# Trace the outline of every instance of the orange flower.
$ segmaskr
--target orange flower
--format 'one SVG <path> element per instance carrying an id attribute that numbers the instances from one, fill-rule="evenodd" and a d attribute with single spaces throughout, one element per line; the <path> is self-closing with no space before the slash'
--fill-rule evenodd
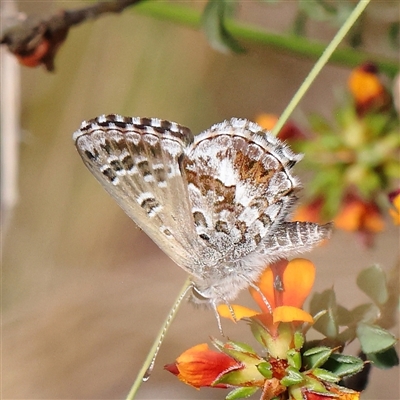
<path id="1" fill-rule="evenodd" d="M 354 196 L 349 196 L 345 201 L 341 210 L 335 219 L 335 226 L 346 231 L 358 231 L 374 233 L 381 232 L 384 228 L 384 221 L 377 205 L 373 202 L 365 202 Z"/>
<path id="2" fill-rule="evenodd" d="M 272 310 L 272 318 L 271 323 L 299 321 L 312 323 L 313 319 L 310 314 L 301 309 L 306 298 L 309 294 L 313 285 L 315 277 L 315 267 L 309 260 L 298 258 L 289 262 L 286 260 L 279 261 L 266 268 L 256 285 L 267 300 Z M 253 298 L 261 309 L 262 313 L 256 311 L 246 307 L 235 305 L 232 306 L 236 319 L 248 318 L 262 314 L 269 319 L 271 315 L 269 309 L 259 292 L 251 287 L 250 292 Z M 225 305 L 221 305 L 217 308 L 221 316 L 233 319 L 229 308 Z"/>
<path id="3" fill-rule="evenodd" d="M 336 350 L 321 346 L 302 351 L 305 340 L 305 331 L 299 322 L 313 322 L 312 317 L 301 308 L 313 285 L 315 276 L 315 267 L 310 261 L 303 259 L 295 259 L 290 262 L 283 260 L 273 264 L 264 271 L 257 285 L 257 289 L 251 288 L 251 294 L 263 312 L 259 313 L 248 308 L 234 305 L 230 307 L 219 305 L 218 310 L 221 316 L 232 318 L 233 313 L 237 319 L 249 317 L 251 330 L 258 342 L 262 344 L 265 350 L 263 356 L 257 354 L 250 346 L 245 343 L 230 341 L 224 343 L 216 339 L 211 340 L 220 353 L 209 350 L 207 344 L 198 345 L 186 351 L 172 364 L 165 366 L 167 370 L 176 375 L 182 381 L 196 388 L 205 387 L 234 388 L 226 398 L 246 398 L 261 390 L 261 398 L 266 399 L 276 398 L 294 400 L 304 399 L 311 400 L 321 400 L 331 398 L 342 400 L 358 400 L 358 393 L 333 384 L 340 381 L 344 376 L 358 372 L 363 366 L 363 361 L 349 355 L 341 364 L 350 363 L 354 366 L 346 374 L 342 369 L 340 376 L 329 370 L 323 368 Z"/>
<path id="4" fill-rule="evenodd" d="M 178 357 L 174 363 L 166 365 L 164 368 L 178 377 L 182 381 L 196 388 L 211 386 L 216 387 L 225 388 L 229 385 L 223 384 L 212 385 L 220 376 L 232 371 L 238 370 L 243 368 L 242 364 L 226 354 L 210 350 L 207 344 L 203 343 L 195 346 L 187 350 Z"/>
<path id="5" fill-rule="evenodd" d="M 303 132 L 293 123 L 289 121 L 283 126 L 278 135 L 278 138 L 284 141 L 289 140 L 301 140 L 306 138 Z M 255 122 L 260 125 L 263 129 L 272 130 L 276 124 L 278 120 L 277 116 L 273 114 L 261 113 L 256 117 Z"/>
<path id="6" fill-rule="evenodd" d="M 389 212 L 392 218 L 395 225 L 400 225 L 400 189 L 397 190 L 389 194 L 389 201 L 392 203 L 393 207 L 389 209 Z"/>
<path id="7" fill-rule="evenodd" d="M 375 109 L 380 109 L 387 105 L 389 99 L 387 93 L 378 76 L 378 71 L 375 65 L 370 63 L 366 63 L 352 71 L 349 77 L 348 82 L 349 89 L 355 100 L 358 115 L 362 115 L 366 112 Z"/>

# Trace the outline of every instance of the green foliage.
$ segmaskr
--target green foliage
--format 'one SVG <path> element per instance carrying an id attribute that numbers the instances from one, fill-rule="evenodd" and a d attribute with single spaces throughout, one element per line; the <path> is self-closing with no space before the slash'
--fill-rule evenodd
<path id="1" fill-rule="evenodd" d="M 342 378 L 344 377 L 353 375 L 359 372 L 363 369 L 364 363 L 360 358 L 352 356 L 340 354 L 332 354 L 324 365 L 324 368 L 328 370 L 338 377 Z"/>
<path id="2" fill-rule="evenodd" d="M 357 284 L 359 288 L 377 304 L 381 305 L 387 302 L 389 295 L 386 282 L 386 277 L 384 272 L 379 266 L 375 265 L 361 271 L 357 278 Z"/>
<path id="3" fill-rule="evenodd" d="M 361 116 L 352 102 L 348 102 L 335 111 L 335 120 L 333 124 L 321 116 L 313 115 L 309 118 L 313 136 L 297 144 L 298 150 L 308 155 L 304 158 L 303 166 L 313 171 L 313 177 L 309 185 L 307 195 L 312 199 L 318 198 L 323 199 L 322 208 L 322 217 L 327 220 L 336 216 L 349 193 L 359 196 L 363 201 L 374 203 L 379 193 L 390 191 L 394 178 L 399 178 L 400 172 L 399 152 L 400 148 L 399 121 L 391 108 L 377 110 L 372 109 Z"/>
<path id="4" fill-rule="evenodd" d="M 299 372 L 296 368 L 289 366 L 286 370 L 286 376 L 280 380 L 281 384 L 285 386 L 289 386 L 294 385 L 300 383 L 304 380 L 304 378 L 303 374 Z"/>
<path id="5" fill-rule="evenodd" d="M 236 40 L 229 32 L 226 27 L 226 16 L 230 14 L 235 3 L 224 0 L 209 0 L 204 10 L 202 18 L 202 26 L 204 31 L 211 46 L 218 51 L 225 52 L 233 51 L 238 53 L 243 51 L 243 49 Z"/>
<path id="6" fill-rule="evenodd" d="M 360 272 L 357 281 L 359 287 L 370 297 L 373 302 L 362 304 L 350 310 L 336 303 L 336 297 L 332 288 L 321 293 L 316 293 L 311 300 L 310 309 L 312 313 L 322 309 L 326 309 L 326 313 L 317 320 L 313 327 L 325 336 L 342 347 L 358 338 L 361 349 L 367 356 L 368 360 L 373 361 L 375 366 L 379 368 L 389 368 L 398 364 L 398 357 L 394 347 L 397 340 L 390 332 L 377 324 L 382 323 L 381 316 L 386 305 L 390 298 L 390 291 L 384 271 L 377 266 L 373 266 Z M 308 367 L 313 368 L 323 366 L 329 370 L 340 375 L 340 371 L 354 373 L 359 371 L 352 372 L 360 367 L 357 360 L 349 359 L 334 354 L 327 356 L 330 348 L 315 347 L 304 352 L 303 357 Z M 330 360 L 325 365 L 323 357 Z M 335 363 L 339 363 L 339 367 L 334 367 Z M 341 365 L 347 363 L 347 366 Z"/>
<path id="7" fill-rule="evenodd" d="M 273 373 L 272 372 L 271 365 L 269 362 L 265 361 L 266 362 L 262 362 L 256 366 L 258 370 L 265 378 L 269 379 L 271 378 Z"/>
<path id="8" fill-rule="evenodd" d="M 367 359 L 372 362 L 375 367 L 382 369 L 388 369 L 399 365 L 399 358 L 396 351 L 393 346 L 390 348 L 384 351 L 377 353 L 371 353 L 367 354 Z"/>
<path id="9" fill-rule="evenodd" d="M 340 381 L 340 377 L 339 377 L 335 374 L 325 369 L 319 368 L 317 368 L 313 370 L 313 375 L 320 379 L 321 380 L 328 382 L 338 382 Z"/>
<path id="10" fill-rule="evenodd" d="M 245 398 L 247 398 L 251 396 L 259 390 L 259 388 L 255 387 L 240 387 L 235 389 L 234 389 L 226 396 L 226 400 L 235 400 Z"/>
<path id="11" fill-rule="evenodd" d="M 357 323 L 357 336 L 360 342 L 362 351 L 367 354 L 374 353 L 380 353 L 394 346 L 397 340 L 391 333 L 384 329 L 376 325 L 367 324 L 363 322 Z"/>
<path id="12" fill-rule="evenodd" d="M 321 366 L 328 360 L 331 355 L 333 351 L 330 347 L 321 346 L 319 347 L 315 347 L 308 350 L 303 353 L 303 364 L 309 369 L 313 369 L 317 368 Z"/>
<path id="13" fill-rule="evenodd" d="M 338 335 L 337 310 L 336 297 L 335 293 L 332 289 L 328 289 L 321 293 L 315 293 L 312 298 L 310 304 L 310 310 L 311 314 L 315 314 L 321 310 L 326 310 L 326 313 L 319 318 L 315 323 L 313 327 L 318 331 L 322 333 L 325 337 L 330 338 L 334 338 Z"/>

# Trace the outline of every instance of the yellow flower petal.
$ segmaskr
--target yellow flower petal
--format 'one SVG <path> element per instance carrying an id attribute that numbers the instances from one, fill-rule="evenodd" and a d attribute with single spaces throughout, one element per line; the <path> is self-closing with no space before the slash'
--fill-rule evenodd
<path id="1" fill-rule="evenodd" d="M 242 319 L 244 318 L 248 318 L 256 315 L 260 313 L 254 310 L 243 306 L 237 305 L 233 305 L 231 306 L 234 312 L 236 319 L 236 321 L 235 321 L 233 317 L 230 309 L 227 305 L 223 304 L 217 307 L 218 312 L 220 316 L 226 318 L 230 319 L 235 322 Z"/>
<path id="2" fill-rule="evenodd" d="M 299 321 L 313 323 L 313 319 L 311 315 L 305 311 L 299 308 L 290 306 L 280 306 L 273 310 L 273 323 L 282 322 L 288 322 Z"/>

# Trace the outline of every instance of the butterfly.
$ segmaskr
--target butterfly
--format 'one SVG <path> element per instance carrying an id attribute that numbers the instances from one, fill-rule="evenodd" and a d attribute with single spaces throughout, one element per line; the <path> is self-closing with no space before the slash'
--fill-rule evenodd
<path id="1" fill-rule="evenodd" d="M 211 305 L 215 311 L 217 304 L 228 304 L 244 289 L 254 285 L 267 264 L 311 249 L 329 236 L 332 228 L 331 224 L 321 225 L 309 222 L 294 222 L 289 220 L 301 186 L 298 178 L 292 175 L 291 169 L 302 157 L 258 125 L 245 119 L 233 118 L 214 125 L 195 137 L 188 128 L 174 122 L 153 118 L 127 117 L 112 114 L 85 121 L 73 136 L 78 151 L 88 169 L 128 215 L 177 265 L 190 274 L 192 290 L 191 300 L 196 304 Z"/>

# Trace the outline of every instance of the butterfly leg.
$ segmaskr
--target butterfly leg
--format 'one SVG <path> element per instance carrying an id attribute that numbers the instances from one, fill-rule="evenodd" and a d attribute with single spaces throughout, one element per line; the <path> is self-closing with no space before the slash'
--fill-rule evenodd
<path id="1" fill-rule="evenodd" d="M 270 304 L 267 299 L 258 286 L 253 283 L 252 281 L 248 280 L 246 276 L 242 275 L 241 276 L 247 283 L 248 281 L 249 286 L 256 290 L 259 295 L 260 295 L 264 303 L 268 309 L 271 314 L 272 314 L 272 308 Z"/>

